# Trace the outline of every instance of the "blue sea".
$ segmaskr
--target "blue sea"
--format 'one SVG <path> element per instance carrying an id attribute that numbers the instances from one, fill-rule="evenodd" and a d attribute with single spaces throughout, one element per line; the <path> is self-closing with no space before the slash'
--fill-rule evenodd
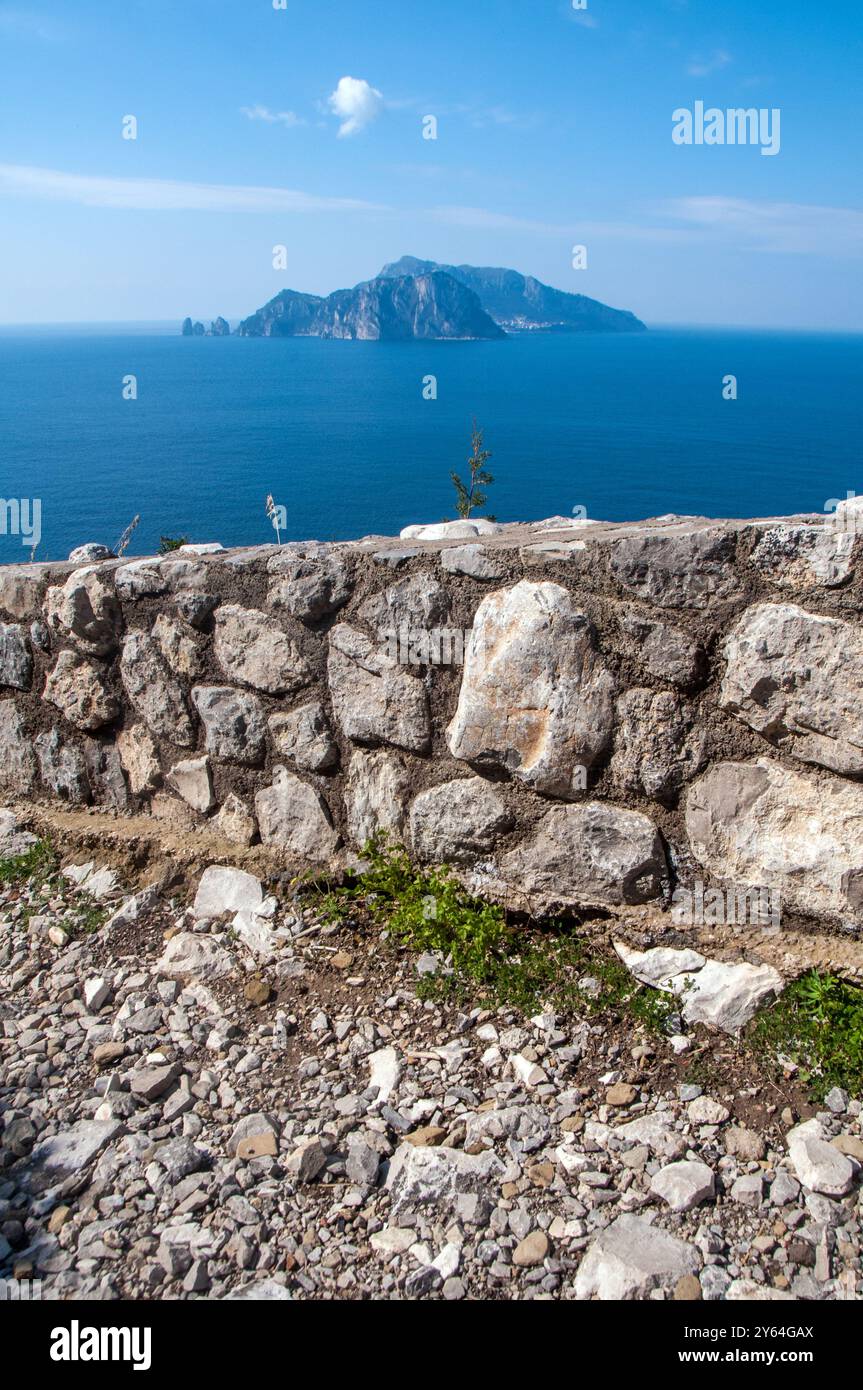
<path id="1" fill-rule="evenodd" d="M 59 559 L 85 540 L 113 545 L 134 515 L 141 519 L 127 554 L 151 553 L 164 535 L 235 545 L 273 540 L 263 506 L 268 492 L 287 510 L 287 538 L 331 540 L 397 532 L 404 525 L 454 516 L 450 471 L 464 468 L 474 416 L 492 453 L 488 509 L 500 520 L 537 519 L 583 507 L 592 518 L 619 520 L 668 513 L 751 516 L 823 510 L 827 499 L 863 491 L 863 336 L 669 328 L 629 336 L 523 335 L 492 343 L 357 343 L 314 340 L 183 339 L 176 325 L 4 330 L 0 333 L 0 495 L 42 500 L 42 534 L 37 559 Z M 0 562 L 30 558 L 19 536 L 0 535 Z M 722 381 L 730 373 L 738 378 L 738 400 L 723 400 Z M 138 399 L 123 399 L 123 380 L 135 376 Z M 423 399 L 423 383 L 436 377 L 437 399 Z"/>

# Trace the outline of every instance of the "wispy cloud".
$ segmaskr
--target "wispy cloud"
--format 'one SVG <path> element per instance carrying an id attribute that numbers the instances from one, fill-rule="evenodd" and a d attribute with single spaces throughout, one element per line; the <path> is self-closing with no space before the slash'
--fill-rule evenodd
<path id="1" fill-rule="evenodd" d="M 142 178 L 124 178 L 72 174 L 36 167 L 2 164 L 0 168 L 0 195 L 73 203 L 87 206 L 144 211 L 220 211 L 255 212 L 286 211 L 301 213 L 330 212 L 386 212 L 385 206 L 356 199 L 322 196 L 285 188 L 262 186 L 224 185 Z"/>
<path id="2" fill-rule="evenodd" d="M 251 121 L 259 121 L 269 124 L 280 124 L 286 127 L 290 128 L 307 124 L 304 120 L 292 111 L 274 111 L 263 105 L 257 104 L 251 107 L 245 106 L 240 108 L 242 114 Z"/>
<path id="3" fill-rule="evenodd" d="M 62 23 L 35 10 L 24 9 L 6 5 L 0 5 L 0 33 L 7 36 L 51 42 L 59 42 L 66 38 L 68 31 Z"/>
<path id="4" fill-rule="evenodd" d="M 762 200 L 753 200 L 715 195 L 675 199 L 661 206 L 665 213 L 732 247 L 749 250 L 794 254 L 857 257 L 863 255 L 863 210 L 858 209 Z"/>
<path id="5" fill-rule="evenodd" d="M 364 79 L 356 79 L 350 76 L 345 76 L 340 79 L 335 90 L 328 99 L 329 109 L 342 120 L 338 133 L 339 137 L 349 137 L 359 133 L 378 118 L 385 105 L 382 93 L 373 87 Z"/>
<path id="6" fill-rule="evenodd" d="M 594 30 L 599 28 L 599 20 L 588 10 L 579 10 L 571 9 L 571 16 L 575 23 L 585 28 Z"/>
<path id="7" fill-rule="evenodd" d="M 732 55 L 725 50 L 717 49 L 707 57 L 696 55 L 690 61 L 687 67 L 687 73 L 692 76 L 703 77 L 723 69 L 733 62 Z"/>

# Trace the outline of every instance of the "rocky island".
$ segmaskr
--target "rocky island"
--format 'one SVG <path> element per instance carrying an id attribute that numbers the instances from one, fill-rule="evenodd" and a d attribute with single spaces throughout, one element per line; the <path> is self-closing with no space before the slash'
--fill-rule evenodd
<path id="1" fill-rule="evenodd" d="M 495 340 L 514 332 L 643 332 L 646 326 L 629 311 L 615 309 L 582 295 L 564 292 L 511 269 L 445 265 L 408 256 L 384 266 L 378 277 L 324 297 L 286 289 L 238 325 L 237 334 L 244 337 L 316 337 L 337 339 L 396 341 L 416 339 Z M 184 336 L 205 336 L 204 325 L 186 318 L 182 330 Z M 214 337 L 231 331 L 221 317 L 210 328 Z"/>

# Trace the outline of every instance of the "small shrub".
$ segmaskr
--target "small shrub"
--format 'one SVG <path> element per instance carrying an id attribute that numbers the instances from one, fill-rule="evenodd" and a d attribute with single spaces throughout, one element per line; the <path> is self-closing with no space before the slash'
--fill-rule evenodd
<path id="1" fill-rule="evenodd" d="M 800 1080 L 809 1087 L 814 1099 L 821 1099 L 833 1086 L 839 1086 L 858 1096 L 863 1090 L 863 990 L 831 974 L 812 970 L 788 985 L 774 1005 L 757 1016 L 750 1028 L 747 1042 L 756 1053 L 766 1058 L 780 1072 L 786 1059 L 799 1067 Z"/>

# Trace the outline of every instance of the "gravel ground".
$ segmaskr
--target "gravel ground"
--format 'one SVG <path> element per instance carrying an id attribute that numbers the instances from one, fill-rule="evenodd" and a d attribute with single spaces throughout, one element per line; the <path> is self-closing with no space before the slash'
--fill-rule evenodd
<path id="1" fill-rule="evenodd" d="M 627 1019 L 577 1019 L 435 1004 L 417 999 L 418 972 L 432 963 L 394 950 L 361 922 L 329 926 L 290 901 L 270 899 L 256 878 L 235 870 L 207 870 L 191 908 L 119 882 L 114 869 L 67 867 L 63 879 L 6 884 L 0 895 L 0 1277 L 41 1280 L 42 1298 L 557 1299 L 861 1299 L 861 1103 L 836 1088 L 818 1110 L 793 1088 L 769 1089 L 729 1039 L 694 1028 L 685 1041 L 643 1037 Z"/>

